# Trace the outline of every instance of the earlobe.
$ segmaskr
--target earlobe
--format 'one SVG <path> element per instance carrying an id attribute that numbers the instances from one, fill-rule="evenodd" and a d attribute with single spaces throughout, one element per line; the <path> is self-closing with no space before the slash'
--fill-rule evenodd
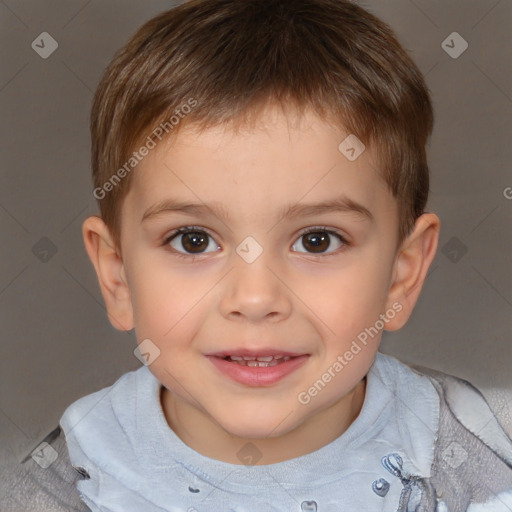
<path id="1" fill-rule="evenodd" d="M 402 308 L 401 312 L 386 325 L 386 329 L 391 331 L 399 329 L 406 323 L 414 308 L 424 283 L 429 268 L 436 254 L 440 227 L 440 219 L 434 214 L 428 213 L 421 216 L 416 220 L 415 227 L 411 234 L 404 240 L 397 254 L 395 262 L 393 280 L 388 294 L 387 307 L 391 307 L 395 303 L 401 304 Z"/>
<path id="2" fill-rule="evenodd" d="M 106 306 L 110 322 L 117 330 L 128 331 L 134 327 L 131 299 L 122 258 L 118 253 L 109 230 L 101 218 L 96 216 L 90 216 L 84 222 L 82 228 L 83 238 L 86 250 L 96 271 L 101 290 Z"/>

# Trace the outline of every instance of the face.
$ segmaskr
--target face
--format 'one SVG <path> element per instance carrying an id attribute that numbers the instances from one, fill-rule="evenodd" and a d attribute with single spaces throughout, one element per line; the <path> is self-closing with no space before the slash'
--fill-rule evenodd
<path id="1" fill-rule="evenodd" d="M 236 133 L 224 125 L 198 133 L 192 125 L 183 128 L 170 144 L 157 146 L 137 167 L 122 209 L 121 243 L 124 275 L 128 284 L 137 340 L 149 339 L 161 352 L 149 367 L 165 387 L 177 418 L 180 410 L 192 412 L 206 424 L 211 423 L 234 436 L 251 439 L 286 435 L 326 410 L 339 405 L 365 376 L 377 351 L 380 334 L 358 343 L 360 350 L 354 349 L 354 340 L 387 312 L 396 254 L 398 226 L 397 204 L 377 171 L 377 164 L 368 148 L 352 162 L 337 148 L 348 135 L 309 112 L 299 119 L 268 106 L 257 127 Z M 308 392 L 320 378 L 324 384 Z"/>

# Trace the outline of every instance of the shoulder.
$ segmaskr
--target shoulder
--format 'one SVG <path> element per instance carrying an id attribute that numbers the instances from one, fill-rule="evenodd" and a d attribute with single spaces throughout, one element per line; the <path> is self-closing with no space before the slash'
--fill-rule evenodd
<path id="1" fill-rule="evenodd" d="M 111 385 L 84 396 L 80 398 L 68 406 L 61 417 L 60 422 L 69 446 L 70 440 L 68 433 L 84 435 L 87 439 L 89 434 L 93 435 L 98 431 L 106 431 L 110 428 L 115 427 L 122 430 L 122 426 L 134 422 L 133 414 L 136 410 L 139 401 L 154 393 L 159 383 L 146 366 L 140 368 L 123 374 Z"/>
<path id="2" fill-rule="evenodd" d="M 404 413 L 407 409 L 412 413 L 413 421 L 406 421 L 407 430 L 402 437 L 415 436 L 416 427 L 414 416 L 421 419 L 421 424 L 428 425 L 433 435 L 429 451 L 432 455 L 429 476 L 410 476 L 406 481 L 408 487 L 421 484 L 430 491 L 421 499 L 437 503 L 437 510 L 448 510 L 452 512 L 500 512 L 509 511 L 508 503 L 512 501 L 512 441 L 480 391 L 468 381 L 429 368 L 407 365 L 392 357 L 379 355 L 376 373 L 387 382 L 398 402 L 404 405 Z M 426 424 L 425 419 L 430 420 L 433 415 L 436 420 Z"/>
<path id="3" fill-rule="evenodd" d="M 151 438 L 155 433 L 154 425 L 158 414 L 162 414 L 159 399 L 160 383 L 147 367 L 143 366 L 137 370 L 125 373 L 112 385 L 85 396 L 72 403 L 65 411 L 60 420 L 70 459 L 73 465 L 86 468 L 91 478 L 86 482 L 78 482 L 79 491 L 84 492 L 85 487 L 90 491 L 105 474 L 114 475 L 119 479 L 121 475 L 131 482 L 129 486 L 138 478 L 137 473 L 141 471 L 140 464 L 148 458 L 146 443 L 152 444 Z M 144 424 L 147 426 L 147 435 L 142 434 Z M 89 503 L 86 496 L 85 501 Z"/>
<path id="4" fill-rule="evenodd" d="M 67 422 L 73 425 L 80 422 L 84 419 L 84 415 L 97 412 L 100 417 L 102 414 L 102 409 L 110 408 L 118 403 L 125 405 L 127 400 L 133 403 L 136 399 L 137 389 L 141 382 L 150 378 L 150 372 L 146 367 L 142 367 L 137 370 L 127 372 L 122 375 L 111 385 L 84 396 L 80 398 L 68 406 L 63 415 Z"/>
<path id="5" fill-rule="evenodd" d="M 411 370 L 426 376 L 430 379 L 439 395 L 442 415 L 440 421 L 448 422 L 450 418 L 481 441 L 499 456 L 512 468 L 512 441 L 495 413 L 479 389 L 468 381 L 439 371 L 423 367 L 415 366 Z"/>
<path id="6" fill-rule="evenodd" d="M 448 422 L 455 422 L 498 454 L 512 468 L 512 441 L 498 417 L 492 409 L 481 392 L 467 380 L 436 370 L 417 365 L 408 365 L 391 356 L 379 353 L 375 372 L 379 374 L 381 380 L 386 381 L 394 395 L 400 398 L 410 408 L 414 408 L 414 413 L 418 414 L 420 410 L 424 409 L 427 399 L 430 404 L 433 398 L 437 404 L 439 429 Z M 408 400 L 411 395 L 414 400 Z"/>
<path id="7" fill-rule="evenodd" d="M 2 463 L 5 473 L 0 484 L 1 490 L 1 512 L 91 512 L 80 497 L 76 487 L 76 482 L 85 477 L 71 465 L 64 435 L 60 427 L 56 427 L 26 460 L 20 463 L 13 458 L 5 457 Z"/>
<path id="8" fill-rule="evenodd" d="M 434 447 L 434 458 L 430 481 L 448 510 L 495 511 L 509 511 L 508 504 L 512 499 L 512 442 L 493 411 L 480 391 L 468 381 L 427 368 L 415 368 L 422 374 L 428 376 L 438 393 L 440 406 L 439 424 Z"/>

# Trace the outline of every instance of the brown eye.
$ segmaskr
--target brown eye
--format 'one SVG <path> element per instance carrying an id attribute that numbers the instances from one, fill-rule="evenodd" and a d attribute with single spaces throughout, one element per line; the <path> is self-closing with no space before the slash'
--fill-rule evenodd
<path id="1" fill-rule="evenodd" d="M 212 251 L 207 248 L 214 249 L 218 248 L 209 235 L 203 231 L 197 230 L 186 230 L 184 229 L 177 232 L 167 239 L 167 243 L 177 251 L 182 253 L 195 254 L 200 254 Z"/>
<path id="2" fill-rule="evenodd" d="M 329 247 L 330 243 L 330 238 L 328 234 L 324 232 L 317 232 L 315 233 L 308 233 L 302 237 L 302 242 L 303 246 L 311 252 L 321 253 L 326 251 Z"/>
<path id="3" fill-rule="evenodd" d="M 208 244 L 208 236 L 204 234 L 198 233 L 188 233 L 183 235 L 182 236 L 182 244 L 186 251 L 191 252 L 203 252 L 207 248 Z"/>
<path id="4" fill-rule="evenodd" d="M 295 243 L 293 247 L 293 251 L 317 254 L 325 253 L 329 254 L 346 244 L 344 238 L 337 233 L 325 230 L 312 230 L 303 234 Z M 328 251 L 328 249 L 334 244 L 333 250 Z M 334 236 L 335 244 L 332 243 Z M 304 252 L 301 248 L 306 250 Z"/>

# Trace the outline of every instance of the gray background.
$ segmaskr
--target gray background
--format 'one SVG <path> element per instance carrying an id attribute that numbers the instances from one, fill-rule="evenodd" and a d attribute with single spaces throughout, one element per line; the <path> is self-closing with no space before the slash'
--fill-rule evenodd
<path id="1" fill-rule="evenodd" d="M 20 459 L 32 450 L 55 427 L 66 406 L 78 398 L 114 382 L 123 373 L 141 366 L 133 354 L 136 343 L 133 333 L 120 333 L 109 324 L 95 275 L 81 240 L 81 221 L 97 211 L 90 179 L 88 117 L 93 92 L 112 55 L 144 21 L 173 6 L 173 2 L 160 0 L 143 1 L 4 0 L 0 2 L 1 44 L 0 106 L 1 110 L 1 154 L 0 231 L 2 235 L 0 283 L 0 456 L 3 461 Z M 381 350 L 412 363 L 429 366 L 469 379 L 481 388 L 512 433 L 512 319 L 512 275 L 510 263 L 512 202 L 503 192 L 512 185 L 511 100 L 512 1 L 508 0 L 435 1 L 375 0 L 362 4 L 389 23 L 426 76 L 436 110 L 436 126 L 429 150 L 432 180 L 429 208 L 442 218 L 440 246 L 418 305 L 408 325 L 401 332 L 385 335 Z M 43 32 L 47 32 L 59 43 L 56 51 L 44 60 L 30 45 Z M 458 32 L 470 46 L 457 58 L 452 58 L 441 45 L 452 32 Z M 445 42 L 459 51 L 461 42 Z"/>

